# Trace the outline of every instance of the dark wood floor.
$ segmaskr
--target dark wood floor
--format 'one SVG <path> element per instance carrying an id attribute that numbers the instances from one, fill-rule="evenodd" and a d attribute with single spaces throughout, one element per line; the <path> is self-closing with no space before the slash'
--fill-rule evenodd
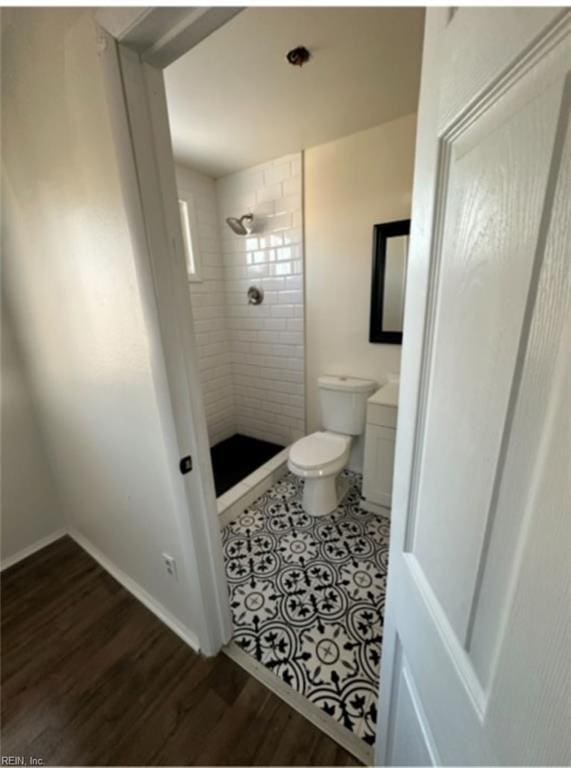
<path id="1" fill-rule="evenodd" d="M 2 754 L 39 758 L 47 765 L 357 765 L 355 759 L 222 654 L 210 660 L 196 654 L 137 601 L 71 540 L 64 538 L 2 574 Z"/>

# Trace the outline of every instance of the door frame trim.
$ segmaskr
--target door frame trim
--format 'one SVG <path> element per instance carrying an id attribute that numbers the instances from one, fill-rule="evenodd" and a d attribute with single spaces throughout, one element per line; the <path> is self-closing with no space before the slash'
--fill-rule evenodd
<path id="1" fill-rule="evenodd" d="M 451 17 L 449 8 L 433 8 L 425 15 L 425 26 L 416 143 L 407 279 L 399 401 L 399 419 L 396 439 L 391 518 L 391 528 L 389 565 L 384 626 L 375 761 L 378 766 L 390 764 L 393 738 L 391 717 L 399 687 L 396 675 L 402 651 L 393 616 L 400 591 L 392 582 L 399 577 L 396 561 L 408 538 L 408 514 L 411 486 L 410 480 L 415 458 L 416 436 L 422 417 L 420 402 L 426 363 L 430 356 L 425 354 L 426 343 L 430 344 L 431 335 L 429 326 L 431 301 L 432 245 L 430 234 L 438 230 L 435 221 L 437 210 L 435 193 L 438 170 L 440 165 L 440 146 L 437 137 L 438 115 L 438 103 L 434 96 L 434 90 L 439 80 L 438 42 Z"/>
<path id="2" fill-rule="evenodd" d="M 184 253 L 182 232 L 178 214 L 177 194 L 163 75 L 164 68 L 236 15 L 241 8 L 101 8 L 95 14 L 99 53 L 124 203 L 145 302 L 149 311 L 148 329 L 155 360 L 155 384 L 165 405 L 164 429 L 170 461 L 175 463 L 177 516 L 189 592 L 193 594 L 200 614 L 196 622 L 200 650 L 207 655 L 215 655 L 231 638 L 232 626 L 209 449 L 209 445 Z M 188 454 L 194 458 L 195 470 L 182 476 L 178 470 L 179 458 Z"/>

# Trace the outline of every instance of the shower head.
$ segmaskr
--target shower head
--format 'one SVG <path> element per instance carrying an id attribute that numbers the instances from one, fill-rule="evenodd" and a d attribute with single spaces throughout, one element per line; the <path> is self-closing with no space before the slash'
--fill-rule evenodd
<path id="1" fill-rule="evenodd" d="M 226 218 L 226 223 L 228 224 L 235 234 L 243 236 L 251 233 L 253 228 L 253 213 L 243 215 L 239 218 L 231 217 Z"/>

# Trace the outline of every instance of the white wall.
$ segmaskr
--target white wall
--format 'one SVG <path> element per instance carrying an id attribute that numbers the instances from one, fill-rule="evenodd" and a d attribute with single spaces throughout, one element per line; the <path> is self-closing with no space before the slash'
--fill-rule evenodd
<path id="1" fill-rule="evenodd" d="M 200 371 L 210 446 L 234 434 L 236 430 L 229 333 L 226 320 L 224 276 L 224 266 L 220 241 L 219 220 L 215 180 L 178 163 L 175 167 L 178 191 L 184 195 L 190 194 L 194 201 L 198 231 L 197 238 L 200 254 L 200 282 L 189 282 L 195 332 L 200 358 Z"/>
<path id="2" fill-rule="evenodd" d="M 222 247 L 224 256 L 226 287 L 226 313 L 232 348 L 232 364 L 237 428 L 240 433 L 286 445 L 305 433 L 303 291 L 303 235 L 301 155 L 297 153 L 224 177 L 217 181 Z M 256 231 L 248 238 L 233 233 L 223 220 L 229 216 L 239 216 L 249 212 L 254 212 Z M 266 294 L 262 305 L 254 306 L 247 304 L 246 291 L 250 285 L 261 286 Z"/>
<path id="3" fill-rule="evenodd" d="M 144 268 L 133 249 L 122 197 L 99 59 L 96 29 L 88 9 L 3 9 L 3 225 L 4 277 L 38 401 L 53 466 L 70 525 L 114 567 L 120 570 L 192 635 L 200 635 L 203 621 L 191 543 L 185 532 L 186 503 L 178 469 L 162 355 L 152 300 Z M 160 553 L 168 552 L 178 560 L 179 581 L 167 577 Z"/>
<path id="4" fill-rule="evenodd" d="M 368 342 L 372 259 L 372 233 L 374 224 L 410 217 L 416 121 L 414 114 L 305 151 L 304 162 L 306 285 L 306 316 L 308 431 L 319 428 L 319 412 L 317 379 L 320 374 L 348 374 L 384 382 L 388 373 L 398 373 L 400 369 L 400 346 L 372 344 Z"/>
<path id="5" fill-rule="evenodd" d="M 44 539 L 62 531 L 65 526 L 65 520 L 34 403 L 26 368 L 13 327 L 6 301 L 2 301 L 2 362 L 1 385 L 2 460 L 1 527 L 1 564 L 7 564 Z"/>

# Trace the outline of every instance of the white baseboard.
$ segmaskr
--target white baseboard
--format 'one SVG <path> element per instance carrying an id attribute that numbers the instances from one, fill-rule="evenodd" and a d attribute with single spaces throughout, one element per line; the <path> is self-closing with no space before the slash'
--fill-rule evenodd
<path id="1" fill-rule="evenodd" d="M 80 533 L 72 528 L 67 531 L 70 537 L 95 560 L 117 581 L 139 601 L 155 614 L 159 620 L 172 630 L 176 634 L 195 652 L 200 653 L 200 647 L 198 639 L 193 632 L 174 617 L 171 613 L 136 582 L 115 565 Z"/>
<path id="2" fill-rule="evenodd" d="M 67 531 L 64 527 L 54 532 L 5 559 L 1 562 L 0 571 L 4 571 L 12 566 L 44 548 L 66 535 Z"/>
<path id="3" fill-rule="evenodd" d="M 391 510 L 390 506 L 385 506 L 369 501 L 363 498 L 360 505 L 363 510 L 375 513 L 390 519 L 391 515 Z"/>

